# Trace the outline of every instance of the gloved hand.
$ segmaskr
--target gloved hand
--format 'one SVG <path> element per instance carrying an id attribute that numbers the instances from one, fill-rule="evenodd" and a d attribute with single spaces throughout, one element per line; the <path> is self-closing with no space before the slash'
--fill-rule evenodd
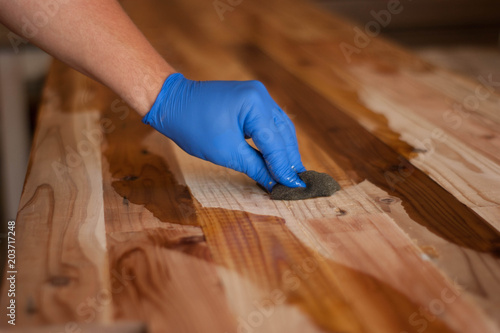
<path id="1" fill-rule="evenodd" d="M 270 191 L 277 182 L 290 187 L 306 186 L 296 174 L 305 171 L 300 158 L 294 125 L 288 117 L 273 100 L 262 83 L 255 81 L 194 81 L 187 79 L 180 73 L 174 73 L 167 78 L 152 108 L 143 118 L 143 122 L 150 125 L 173 141 L 189 154 L 244 173 Z M 252 138 L 259 151 L 255 150 L 244 139 Z"/>

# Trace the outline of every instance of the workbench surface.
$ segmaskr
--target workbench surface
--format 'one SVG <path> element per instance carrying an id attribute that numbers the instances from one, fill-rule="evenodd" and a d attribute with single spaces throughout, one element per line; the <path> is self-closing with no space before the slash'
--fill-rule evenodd
<path id="1" fill-rule="evenodd" d="M 141 118 L 110 90 L 55 61 L 46 84 L 15 229 L 16 247 L 16 327 L 31 327 L 32 332 L 348 332 L 500 332 L 500 97 L 492 92 L 499 79 L 488 75 L 472 81 L 428 64 L 362 26 L 354 26 L 302 0 L 168 0 L 126 0 L 121 3 L 154 46 L 174 67 L 193 80 L 261 80 L 296 125 L 300 150 L 306 168 L 331 174 L 343 188 L 331 197 L 297 201 L 273 201 L 247 176 L 191 157 L 153 129 L 141 123 Z M 1 295 L 2 320 L 0 328 L 11 328 L 6 318 L 9 283 L 4 279 Z"/>

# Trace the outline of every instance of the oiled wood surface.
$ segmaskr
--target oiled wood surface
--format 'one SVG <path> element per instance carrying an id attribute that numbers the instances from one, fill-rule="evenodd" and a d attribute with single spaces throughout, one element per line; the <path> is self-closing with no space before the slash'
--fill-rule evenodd
<path id="1" fill-rule="evenodd" d="M 404 50 L 377 37 L 369 37 L 369 44 L 359 47 L 354 26 L 301 0 L 259 0 L 238 2 L 126 0 L 121 3 L 146 36 L 169 62 L 191 79 L 260 79 L 296 124 L 300 149 L 305 167 L 333 175 L 343 188 L 332 197 L 290 202 L 273 201 L 246 176 L 191 157 L 160 134 L 140 122 L 140 117 L 111 91 L 55 61 L 47 82 L 16 226 L 17 266 L 16 325 L 28 331 L 161 332 L 500 332 L 500 97 L 494 93 L 500 78 L 486 76 L 482 82 L 474 82 L 424 62 Z M 2 312 L 8 306 L 7 284 L 3 282 L 1 298 Z M 346 55 L 346 45 L 357 49 Z M 0 328 L 11 328 L 3 319 Z"/>

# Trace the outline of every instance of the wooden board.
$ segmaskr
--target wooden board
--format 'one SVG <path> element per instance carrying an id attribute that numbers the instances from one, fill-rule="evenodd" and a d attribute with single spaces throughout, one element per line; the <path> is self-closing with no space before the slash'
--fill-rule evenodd
<path id="1" fill-rule="evenodd" d="M 32 332 L 68 329 L 87 331 L 176 332 L 500 332 L 500 192 L 500 159 L 498 154 L 499 122 L 495 107 L 500 99 L 493 91 L 466 113 L 453 113 L 455 103 L 466 107 L 464 98 L 475 95 L 478 85 L 448 71 L 429 65 L 402 49 L 376 37 L 348 58 L 340 45 L 356 43 L 353 26 L 301 0 L 247 1 L 234 5 L 220 17 L 209 0 L 162 1 L 121 2 L 136 23 L 166 59 L 191 79 L 260 79 L 294 121 L 305 167 L 333 175 L 343 187 L 335 196 L 296 202 L 273 201 L 245 176 L 189 156 L 163 136 L 140 122 L 140 117 L 109 90 L 55 61 L 47 83 L 16 225 L 17 268 L 16 325 Z M 8 284 L 3 283 L 0 304 L 6 310 Z M 11 328 L 4 320 L 0 327 Z"/>

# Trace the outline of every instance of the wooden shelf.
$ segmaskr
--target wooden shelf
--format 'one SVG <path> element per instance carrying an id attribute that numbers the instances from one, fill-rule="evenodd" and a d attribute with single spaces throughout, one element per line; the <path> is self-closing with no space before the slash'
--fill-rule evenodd
<path id="1" fill-rule="evenodd" d="M 16 226 L 17 265 L 16 326 L 38 332 L 80 329 L 91 332 L 423 332 L 500 332 L 500 135 L 499 98 L 488 85 L 498 84 L 498 78 L 486 76 L 481 84 L 426 63 L 407 51 L 375 36 L 364 45 L 356 45 L 356 33 L 350 24 L 302 0 L 245 0 L 220 17 L 210 0 L 140 1 L 125 0 L 121 3 L 148 38 L 169 62 L 191 79 L 259 79 L 294 121 L 305 167 L 332 175 L 343 187 L 333 197 L 294 202 L 272 201 L 246 176 L 188 156 L 166 138 L 140 122 L 140 117 L 109 90 L 58 62 L 53 63 L 44 93 Z M 6 312 L 8 284 L 3 283 L 0 306 Z M 357 49 L 346 58 L 346 44 Z M 4 313 L 1 328 L 9 328 Z"/>

